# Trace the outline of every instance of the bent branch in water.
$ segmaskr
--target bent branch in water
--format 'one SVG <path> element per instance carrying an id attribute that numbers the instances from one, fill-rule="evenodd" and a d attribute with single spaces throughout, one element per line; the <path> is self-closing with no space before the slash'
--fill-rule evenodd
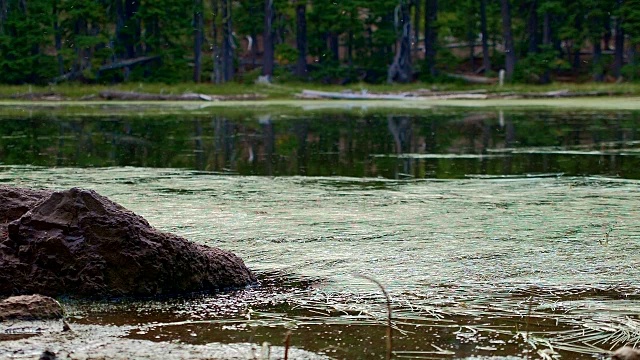
<path id="1" fill-rule="evenodd" d="M 387 310 L 387 350 L 386 359 L 389 360 L 392 358 L 392 310 L 391 301 L 389 296 L 384 286 L 380 282 L 373 278 L 366 275 L 360 274 L 353 274 L 357 277 L 363 278 L 372 282 L 377 285 L 382 292 L 386 300 Z"/>

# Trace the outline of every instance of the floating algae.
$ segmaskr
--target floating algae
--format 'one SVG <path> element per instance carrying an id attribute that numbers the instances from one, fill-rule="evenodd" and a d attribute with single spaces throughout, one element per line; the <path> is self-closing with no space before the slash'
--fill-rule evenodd
<path id="1" fill-rule="evenodd" d="M 395 334 L 394 351 L 399 355 L 416 358 L 422 356 L 523 355 L 552 350 L 571 358 L 588 357 L 639 339 L 640 287 L 640 245 L 636 222 L 640 200 L 639 181 L 596 177 L 537 177 L 433 181 L 404 181 L 379 179 L 227 176 L 168 169 L 116 168 L 99 169 L 4 167 L 0 173 L 0 182 L 57 188 L 81 185 L 95 189 L 147 218 L 152 225 L 197 241 L 235 251 L 268 283 L 275 276 L 285 286 L 262 289 L 247 289 L 239 294 L 207 295 L 148 306 L 148 302 L 129 303 L 126 309 L 107 303 L 102 310 L 68 304 L 80 318 L 75 322 L 135 327 L 128 337 L 197 344 L 268 341 L 280 345 L 287 328 L 291 330 L 294 346 L 342 359 L 384 355 L 385 299 L 368 281 L 352 276 L 356 273 L 365 273 L 384 283 L 392 298 Z"/>

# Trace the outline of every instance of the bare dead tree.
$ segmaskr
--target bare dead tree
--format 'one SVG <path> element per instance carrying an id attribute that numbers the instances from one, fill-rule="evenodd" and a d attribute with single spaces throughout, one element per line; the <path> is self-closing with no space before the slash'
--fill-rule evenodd
<path id="1" fill-rule="evenodd" d="M 396 52 L 393 63 L 389 66 L 387 81 L 388 83 L 397 82 L 401 82 L 405 83 L 411 81 L 413 77 L 411 59 L 411 30 L 410 5 L 407 0 L 400 0 L 396 8 L 394 17 L 396 27 L 398 30 L 398 43 L 396 47 Z"/>

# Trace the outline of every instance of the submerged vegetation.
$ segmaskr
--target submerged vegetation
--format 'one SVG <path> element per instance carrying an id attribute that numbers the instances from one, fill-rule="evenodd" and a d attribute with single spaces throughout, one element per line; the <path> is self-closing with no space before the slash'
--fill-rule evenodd
<path id="1" fill-rule="evenodd" d="M 388 315 L 387 300 L 368 280 L 355 277 L 353 273 L 365 273 L 384 284 L 392 305 L 393 356 L 400 358 L 491 356 L 542 356 L 587 359 L 624 345 L 638 343 L 640 290 L 636 282 L 640 265 L 632 256 L 621 261 L 621 254 L 637 254 L 637 181 L 580 177 L 500 179 L 473 179 L 449 181 L 406 181 L 377 179 L 225 176 L 166 169 L 119 168 L 91 169 L 2 166 L 0 180 L 4 183 L 26 183 L 48 187 L 91 186 L 148 218 L 151 223 L 205 244 L 220 246 L 237 252 L 260 274 L 263 287 L 224 294 L 205 294 L 173 300 L 103 303 L 66 302 L 70 324 L 118 326 L 124 338 L 202 345 L 221 342 L 283 345 L 286 332 L 291 331 L 290 346 L 339 358 L 385 358 Z M 599 243 L 612 220 L 618 221 L 606 247 Z"/>

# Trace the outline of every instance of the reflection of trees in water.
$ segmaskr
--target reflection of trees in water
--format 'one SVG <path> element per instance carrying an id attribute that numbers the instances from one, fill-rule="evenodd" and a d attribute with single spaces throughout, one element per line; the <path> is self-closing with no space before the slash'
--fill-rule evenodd
<path id="1" fill-rule="evenodd" d="M 265 166 L 266 172 L 265 174 L 270 176 L 274 175 L 274 164 L 277 160 L 275 156 L 275 132 L 274 125 L 269 114 L 260 118 L 259 121 L 262 133 L 262 138 L 264 146 L 264 154 L 263 159 Z"/>
<path id="2" fill-rule="evenodd" d="M 194 128 L 194 137 L 193 135 L 194 143 L 194 147 L 195 169 L 200 170 L 205 170 L 205 161 L 203 139 L 202 140 L 203 134 L 202 122 L 198 119 L 193 120 Z"/>
<path id="3" fill-rule="evenodd" d="M 220 117 L 215 117 L 212 122 L 214 137 L 213 170 L 218 171 L 232 171 L 236 169 L 235 138 L 235 124 L 226 118 Z"/>
<path id="4" fill-rule="evenodd" d="M 504 147 L 508 149 L 515 146 L 515 127 L 512 120 L 508 119 L 502 127 L 504 128 Z M 503 159 L 503 174 L 508 175 L 512 174 L 513 162 L 512 164 L 513 156 L 508 156 Z M 544 167 L 542 171 L 547 172 L 547 167 Z M 504 114 L 500 114 L 500 118 L 503 118 Z"/>
<path id="5" fill-rule="evenodd" d="M 296 123 L 293 128 L 298 144 L 296 156 L 296 166 L 297 174 L 302 175 L 307 175 L 307 165 L 308 159 L 307 148 L 308 128 L 308 124 L 306 119 Z"/>
<path id="6" fill-rule="evenodd" d="M 413 121 L 407 117 L 394 117 L 390 115 L 387 118 L 387 126 L 393 138 L 395 146 L 395 153 L 398 155 L 405 153 L 411 153 L 416 151 L 412 146 L 413 144 L 412 138 L 413 132 Z M 408 176 L 412 174 L 412 163 L 415 161 L 410 158 L 401 157 L 397 157 L 398 164 L 393 177 L 398 178 L 401 176 Z"/>
<path id="7" fill-rule="evenodd" d="M 57 166 L 126 166 L 179 167 L 217 171 L 231 171 L 243 174 L 332 176 L 435 177 L 461 177 L 467 174 L 520 174 L 530 172 L 564 172 L 570 174 L 598 173 L 609 174 L 640 174 L 640 160 L 634 156 L 618 156 L 607 151 L 629 148 L 628 142 L 637 138 L 638 116 L 631 113 L 605 113 L 596 117 L 592 114 L 570 113 L 528 113 L 484 111 L 480 113 L 464 113 L 428 112 L 420 116 L 398 115 L 354 114 L 309 115 L 296 119 L 263 117 L 250 119 L 225 116 L 183 118 L 173 117 L 143 119 L 131 117 L 81 118 L 34 117 L 17 121 L 0 121 L 0 162 L 7 164 L 27 164 Z M 555 149 L 602 150 L 602 155 L 565 155 L 537 150 Z M 470 154 L 474 156 L 452 159 L 415 154 Z M 532 149 L 512 155 L 508 149 Z M 376 155 L 385 154 L 394 156 L 380 157 Z"/>

